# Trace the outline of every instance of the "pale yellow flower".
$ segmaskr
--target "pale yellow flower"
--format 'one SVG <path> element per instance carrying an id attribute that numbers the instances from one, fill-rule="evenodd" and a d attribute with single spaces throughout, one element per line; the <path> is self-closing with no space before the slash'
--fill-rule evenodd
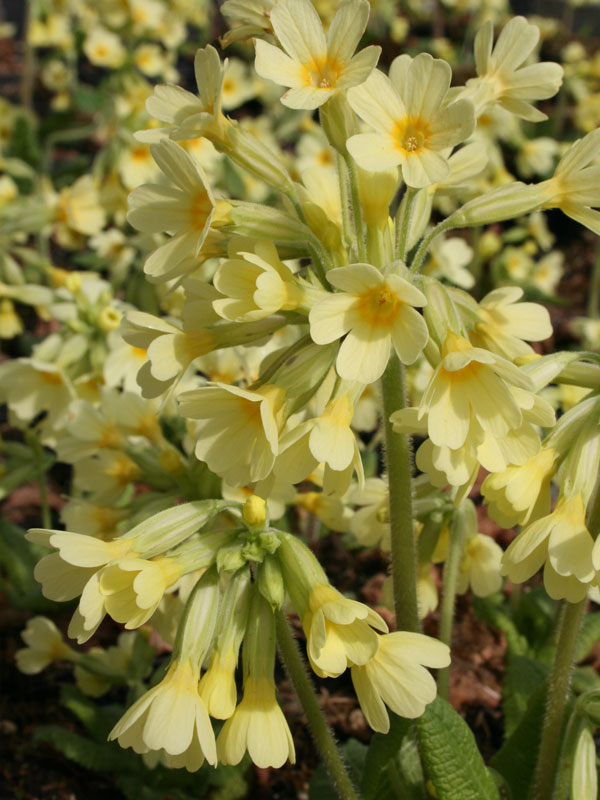
<path id="1" fill-rule="evenodd" d="M 207 463 L 209 467 L 234 487 L 244 486 L 267 477 L 270 472 L 279 449 L 279 434 L 283 424 L 283 406 L 285 391 L 276 386 L 266 385 L 255 391 L 218 383 L 180 394 L 179 398 L 181 415 L 198 421 L 196 427 L 197 436 L 195 453 L 198 459 Z M 230 446 L 235 440 L 235 447 Z"/>
<path id="2" fill-rule="evenodd" d="M 126 51 L 121 40 L 118 35 L 99 25 L 89 32 L 85 40 L 83 47 L 83 51 L 93 65 L 108 68 L 117 68 L 122 65 L 126 57 Z"/>
<path id="3" fill-rule="evenodd" d="M 516 583 L 524 582 L 544 565 L 544 582 L 547 593 L 554 599 L 564 598 L 570 602 L 579 602 L 586 594 L 600 567 L 600 552 L 586 526 L 586 508 L 582 494 L 578 492 L 571 497 L 561 496 L 553 512 L 530 524 L 523 529 L 505 552 L 502 561 L 502 573 Z"/>
<path id="4" fill-rule="evenodd" d="M 530 379 L 509 361 L 486 350 L 474 347 L 463 337 L 449 333 L 444 344 L 441 363 L 436 370 L 421 401 L 418 413 L 419 419 L 428 414 L 428 434 L 435 445 L 444 445 L 454 450 L 464 445 L 475 433 L 474 424 L 494 438 L 505 437 L 510 431 L 522 427 L 523 416 L 517 400 L 507 384 L 526 391 L 534 388 Z"/>
<path id="5" fill-rule="evenodd" d="M 478 318 L 477 322 L 472 326 L 468 333 L 470 340 L 475 347 L 487 349 L 510 360 L 533 353 L 533 349 L 526 341 L 541 341 L 550 337 L 553 331 L 549 313 L 545 307 L 537 303 L 527 302 L 518 302 L 523 296 L 522 288 L 511 286 L 492 290 L 476 304 L 470 297 L 461 296 L 459 302 L 465 301 Z"/>
<path id="6" fill-rule="evenodd" d="M 311 337 L 318 344 L 327 344 L 345 336 L 336 359 L 336 369 L 341 378 L 368 384 L 375 381 L 384 373 L 393 346 L 401 361 L 407 365 L 414 362 L 428 340 L 428 331 L 424 319 L 414 308 L 426 304 L 426 297 L 404 277 L 393 273 L 385 274 L 369 264 L 355 264 L 328 271 L 329 282 L 343 291 L 328 295 L 314 305 L 309 315 Z"/>
<path id="7" fill-rule="evenodd" d="M 197 771 L 205 760 L 214 766 L 217 760 L 215 738 L 206 707 L 198 692 L 199 666 L 185 660 L 181 662 L 174 661 L 164 679 L 156 686 L 140 698 L 126 713 L 110 733 L 109 739 L 117 739 L 122 747 L 132 747 L 138 754 L 163 749 L 170 757 L 177 757 L 171 766 L 184 766 L 190 771 Z"/>
<path id="8" fill-rule="evenodd" d="M 375 630 L 387 632 L 387 627 L 383 619 L 365 604 L 346 598 L 331 586 L 317 583 L 308 596 L 308 608 L 301 621 L 307 638 L 307 650 L 312 669 L 322 677 L 337 677 L 349 666 L 366 664 L 377 652 L 379 638 Z"/>
<path id="9" fill-rule="evenodd" d="M 479 115 L 496 102 L 508 111 L 524 119 L 536 122 L 547 119 L 546 115 L 533 107 L 530 101 L 546 99 L 556 94 L 562 82 L 563 71 L 560 65 L 550 62 L 523 65 L 538 43 L 540 36 L 539 28 L 520 15 L 509 20 L 502 30 L 493 48 L 493 23 L 489 20 L 479 30 L 476 36 L 474 47 L 475 61 L 478 77 L 467 81 L 466 89 L 461 96 L 472 98 Z"/>
<path id="10" fill-rule="evenodd" d="M 15 654 L 15 659 L 17 667 L 21 672 L 30 675 L 37 674 L 55 660 L 74 660 L 76 653 L 64 642 L 62 634 L 51 620 L 42 616 L 36 616 L 29 620 L 26 627 L 21 633 L 21 637 L 26 644 L 26 648 L 19 649 Z"/>
<path id="11" fill-rule="evenodd" d="M 527 524 L 533 516 L 534 520 L 549 512 L 550 506 L 550 481 L 556 470 L 557 453 L 550 447 L 542 447 L 539 452 L 524 464 L 518 466 L 510 465 L 504 472 L 488 474 L 482 485 L 481 491 L 488 505 L 488 514 L 503 527 L 509 528 L 516 524 Z"/>
<path id="12" fill-rule="evenodd" d="M 377 70 L 373 71 L 366 82 L 348 91 L 348 101 L 356 113 L 375 129 L 376 133 L 358 134 L 349 138 L 347 144 L 348 149 L 361 168 L 372 171 L 381 171 L 400 165 L 405 183 L 412 187 L 421 188 L 442 180 L 449 174 L 448 158 L 451 148 L 468 138 L 475 125 L 473 108 L 469 101 L 459 100 L 450 104 L 446 96 L 451 82 L 451 69 L 447 63 L 423 53 L 413 59 L 407 55 L 397 57 L 390 66 L 389 78 Z"/>
<path id="13" fill-rule="evenodd" d="M 573 144 L 559 161 L 553 177 L 540 185 L 547 199 L 543 208 L 559 208 L 568 216 L 600 235 L 600 192 L 600 164 L 596 163 L 600 152 L 600 130 L 595 130 Z"/>
<path id="14" fill-rule="evenodd" d="M 448 646 L 430 637 L 421 634 L 401 631 L 377 637 L 377 649 L 373 657 L 364 664 L 351 666 L 352 679 L 361 707 L 370 726 L 376 731 L 386 734 L 389 730 L 389 720 L 386 705 L 396 714 L 411 719 L 422 715 L 427 704 L 434 700 L 437 692 L 435 680 L 423 666 L 441 668 L 450 665 L 450 652 Z"/>
<path id="15" fill-rule="evenodd" d="M 255 679 L 251 675 L 245 681 L 243 698 L 231 717 L 225 722 L 217 741 L 218 754 L 220 763 L 234 765 L 239 763 L 247 750 L 254 764 L 262 768 L 272 767 L 279 768 L 289 759 L 290 763 L 295 763 L 295 749 L 290 730 L 284 715 L 277 701 L 273 681 L 264 676 Z"/>
<path id="16" fill-rule="evenodd" d="M 285 52 L 261 39 L 255 40 L 256 56 L 255 67 L 258 74 L 281 85 L 291 87 L 282 98 L 282 103 L 292 108 L 314 109 L 322 105 L 339 92 L 362 83 L 375 67 L 381 51 L 379 46 L 369 46 L 357 55 L 353 55 L 367 24 L 369 13 L 369 4 L 363 0 L 343 0 L 332 21 L 326 37 L 317 12 L 310 0 L 288 0 L 276 4 L 270 14 L 271 25 Z"/>
<path id="17" fill-rule="evenodd" d="M 166 230 L 172 237 L 152 253 L 146 261 L 144 267 L 145 272 L 157 282 L 180 276 L 195 267 L 194 259 L 199 253 L 206 238 L 215 210 L 215 200 L 199 166 L 177 143 L 166 140 L 151 146 L 153 157 L 171 185 L 149 184 L 138 187 L 129 196 L 129 207 L 128 221 L 137 229 L 151 234 Z"/>
<path id="18" fill-rule="evenodd" d="M 213 301 L 213 308 L 223 318 L 234 321 L 249 321 L 261 319 L 281 310 L 292 310 L 298 306 L 303 298 L 303 292 L 289 267 L 281 262 L 274 244 L 265 240 L 233 240 L 229 249 L 230 258 L 222 262 L 214 276 L 213 283 L 217 290 L 224 296 Z"/>

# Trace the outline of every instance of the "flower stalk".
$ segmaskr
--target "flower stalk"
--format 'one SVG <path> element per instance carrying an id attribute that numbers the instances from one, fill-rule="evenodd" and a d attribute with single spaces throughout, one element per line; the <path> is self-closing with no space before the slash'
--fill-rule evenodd
<path id="1" fill-rule="evenodd" d="M 284 613 L 280 611 L 275 614 L 278 647 L 287 672 L 306 715 L 311 733 L 341 800 L 359 800 L 359 796 L 353 785 L 334 739 L 333 734 L 327 723 L 319 706 L 314 688 L 310 680 L 297 643 Z"/>
<path id="2" fill-rule="evenodd" d="M 398 630 L 420 631 L 416 590 L 417 574 L 417 559 L 416 544 L 413 526 L 413 492 L 411 474 L 412 451 L 411 436 L 403 433 L 394 433 L 390 417 L 393 412 L 406 406 L 406 396 L 404 380 L 404 367 L 394 353 L 381 380 L 387 468 L 389 487 L 389 520 L 391 535 L 391 569 L 394 592 L 394 605 Z"/>
<path id="3" fill-rule="evenodd" d="M 557 762 L 564 724 L 564 716 L 568 698 L 574 654 L 587 600 L 585 598 L 577 603 L 570 603 L 564 600 L 558 624 L 558 637 L 553 668 L 550 678 L 546 711 L 534 781 L 533 800 L 545 800 L 552 797 L 557 774 Z M 600 480 L 597 480 L 588 513 L 587 526 L 592 536 L 595 540 L 600 532 Z"/>

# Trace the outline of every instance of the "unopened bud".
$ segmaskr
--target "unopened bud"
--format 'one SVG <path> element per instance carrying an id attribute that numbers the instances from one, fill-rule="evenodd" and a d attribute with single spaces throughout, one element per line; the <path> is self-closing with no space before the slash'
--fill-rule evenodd
<path id="1" fill-rule="evenodd" d="M 269 603 L 274 610 L 281 608 L 285 597 L 285 591 L 282 572 L 277 559 L 272 556 L 267 555 L 259 566 L 258 573 L 258 584 L 259 590 L 262 595 Z"/>
<path id="2" fill-rule="evenodd" d="M 264 525 L 267 515 L 266 501 L 257 495 L 251 495 L 244 504 L 242 512 L 243 518 L 247 525 L 253 527 Z"/>

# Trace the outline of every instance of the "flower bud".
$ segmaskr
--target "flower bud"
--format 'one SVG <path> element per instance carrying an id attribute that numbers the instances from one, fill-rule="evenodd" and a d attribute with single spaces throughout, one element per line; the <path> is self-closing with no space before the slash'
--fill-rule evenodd
<path id="1" fill-rule="evenodd" d="M 542 206 L 545 200 L 544 192 L 538 188 L 538 185 L 527 185 L 520 182 L 515 182 L 504 185 L 470 201 L 455 212 L 450 218 L 454 227 L 473 226 L 488 224 L 522 216 Z"/>
<path id="2" fill-rule="evenodd" d="M 263 528 L 267 518 L 267 510 L 265 500 L 257 495 L 251 495 L 246 501 L 242 510 L 242 515 L 245 522 L 251 528 L 259 527 Z"/>
<path id="3" fill-rule="evenodd" d="M 258 584 L 259 590 L 264 598 L 269 602 L 274 611 L 282 607 L 285 597 L 285 589 L 282 572 L 277 559 L 271 555 L 267 555 L 259 566 L 258 573 Z"/>

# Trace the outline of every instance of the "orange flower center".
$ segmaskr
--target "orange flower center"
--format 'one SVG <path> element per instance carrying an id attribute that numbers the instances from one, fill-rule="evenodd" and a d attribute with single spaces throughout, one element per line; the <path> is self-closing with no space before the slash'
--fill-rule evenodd
<path id="1" fill-rule="evenodd" d="M 363 321 L 374 327 L 391 327 L 396 320 L 398 316 L 402 303 L 386 284 L 384 284 L 376 288 L 369 290 L 360 296 L 358 306 L 358 311 Z"/>
<path id="2" fill-rule="evenodd" d="M 431 133 L 428 125 L 425 121 L 418 117 L 407 117 L 396 123 L 393 135 L 397 147 L 406 155 L 415 154 L 427 148 Z"/>
<path id="3" fill-rule="evenodd" d="M 207 219 L 213 209 L 213 205 L 206 191 L 204 190 L 199 190 L 195 195 L 190 205 L 190 214 L 192 226 L 199 231 L 203 230 Z"/>
<path id="4" fill-rule="evenodd" d="M 311 86 L 317 88 L 330 89 L 335 87 L 342 71 L 341 66 L 334 60 L 327 59 L 323 62 L 312 62 L 304 66 L 304 82 L 306 86 Z"/>

